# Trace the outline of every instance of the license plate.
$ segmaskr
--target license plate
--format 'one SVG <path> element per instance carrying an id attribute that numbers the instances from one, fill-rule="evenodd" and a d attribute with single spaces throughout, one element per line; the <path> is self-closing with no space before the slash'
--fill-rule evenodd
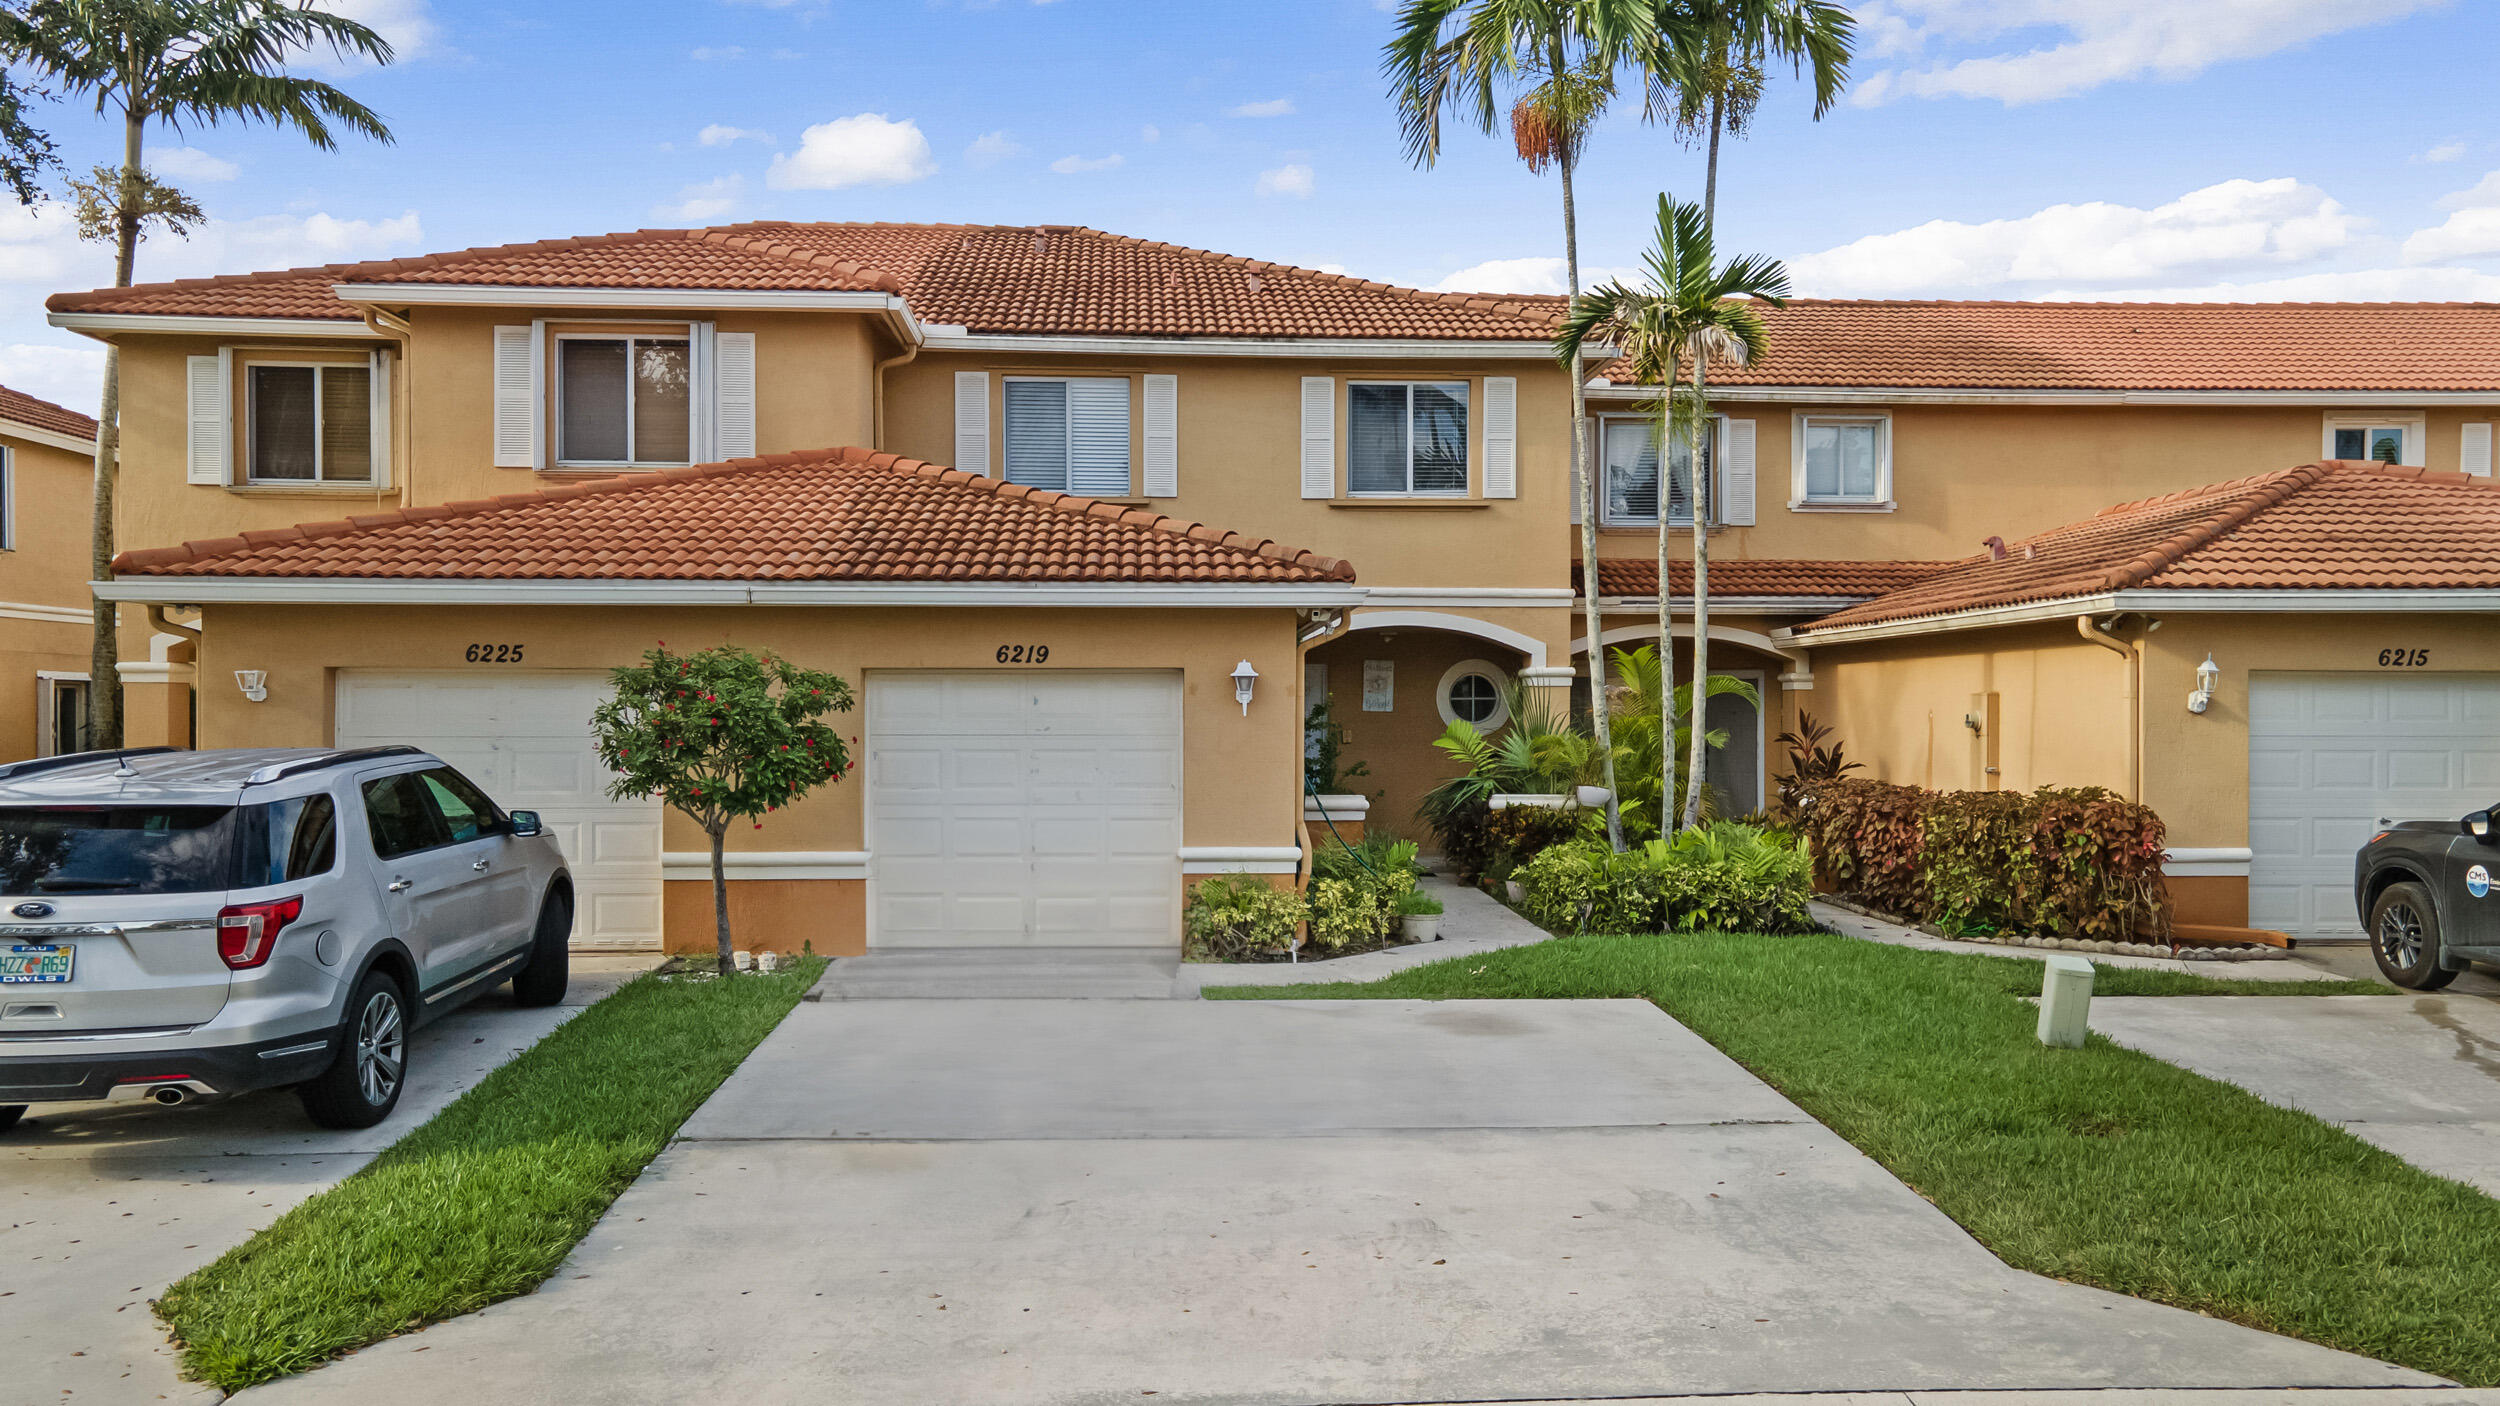
<path id="1" fill-rule="evenodd" d="M 0 985 L 65 983 L 71 980 L 76 947 L 66 945 L 22 944 L 10 946 L 0 953 Z"/>

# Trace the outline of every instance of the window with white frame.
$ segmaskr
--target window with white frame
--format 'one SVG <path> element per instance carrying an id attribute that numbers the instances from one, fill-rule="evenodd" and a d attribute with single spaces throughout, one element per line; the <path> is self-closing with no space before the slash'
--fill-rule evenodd
<path id="1" fill-rule="evenodd" d="M 1439 713 L 1445 723 L 1465 721 L 1481 732 L 1491 732 L 1505 725 L 1510 717 L 1504 690 L 1506 676 L 1494 663 L 1472 658 L 1451 666 L 1440 679 L 1436 694 Z"/>
<path id="2" fill-rule="evenodd" d="M 690 340 L 685 336 L 561 334 L 556 340 L 557 462 L 564 465 L 633 466 L 685 465 L 691 462 L 693 406 Z"/>
<path id="3" fill-rule="evenodd" d="M 373 478 L 373 416 L 371 371 L 367 364 L 310 363 L 276 364 L 255 362 L 246 366 L 247 481 L 259 483 L 371 483 Z"/>
<path id="4" fill-rule="evenodd" d="M 1794 506 L 1878 506 L 1891 502 L 1890 425 L 1889 416 L 1798 415 L 1795 422 L 1792 495 Z"/>
<path id="5" fill-rule="evenodd" d="M 1626 416 L 1601 419 L 1600 525 L 1605 526 L 1654 526 L 1658 519 L 1660 484 L 1657 426 L 1654 418 Z M 1693 481 L 1690 446 L 1679 437 L 1669 443 L 1667 495 L 1670 525 L 1690 525 L 1693 519 Z M 1701 449 L 1704 466 L 1711 464 L 1719 417 L 1714 417 Z"/>
<path id="6" fill-rule="evenodd" d="M 1013 483 L 1095 497 L 1127 497 L 1131 491 L 1131 436 L 1130 381 L 1126 378 L 1009 378 L 1004 382 L 1005 478 Z"/>
<path id="7" fill-rule="evenodd" d="M 1347 491 L 1356 496 L 1464 496 L 1468 490 L 1468 383 L 1355 382 L 1348 387 Z"/>
<path id="8" fill-rule="evenodd" d="M 2422 464 L 2424 425 L 2419 419 L 2362 417 L 2328 419 L 2323 453 L 2329 458 L 2411 465 Z"/>
<path id="9" fill-rule="evenodd" d="M 17 519 L 15 504 L 15 478 L 14 451 L 4 446 L 0 446 L 0 551 L 13 550 L 17 545 L 16 537 Z"/>
<path id="10" fill-rule="evenodd" d="M 88 750 L 91 740 L 91 684 L 88 675 L 46 671 L 38 671 L 38 756 L 58 756 Z"/>

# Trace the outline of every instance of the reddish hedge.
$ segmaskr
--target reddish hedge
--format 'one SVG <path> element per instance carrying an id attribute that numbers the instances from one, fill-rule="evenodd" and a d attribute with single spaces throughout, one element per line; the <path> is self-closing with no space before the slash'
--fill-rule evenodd
<path id="1" fill-rule="evenodd" d="M 2161 869 L 2167 834 L 2157 813 L 2098 788 L 2043 788 L 2034 792 L 1939 792 L 1875 781 L 1844 778 L 1816 783 L 1805 797 L 1801 819 L 1825 887 L 1855 895 L 1875 908 L 1956 930 L 2013 931 L 2107 939 L 2169 932 L 2172 909 Z"/>

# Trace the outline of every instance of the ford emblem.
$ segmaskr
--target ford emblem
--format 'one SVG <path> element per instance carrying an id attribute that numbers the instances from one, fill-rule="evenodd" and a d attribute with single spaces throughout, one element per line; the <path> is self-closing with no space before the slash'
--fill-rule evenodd
<path id="1" fill-rule="evenodd" d="M 31 919 L 49 917 L 55 912 L 54 906 L 48 903 L 37 901 L 31 901 L 18 904 L 12 910 L 15 916 Z"/>

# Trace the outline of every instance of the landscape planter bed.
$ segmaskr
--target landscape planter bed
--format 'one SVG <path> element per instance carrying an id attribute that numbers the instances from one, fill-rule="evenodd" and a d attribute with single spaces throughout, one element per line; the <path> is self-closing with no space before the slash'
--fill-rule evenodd
<path id="1" fill-rule="evenodd" d="M 1929 923 L 1914 922 L 1843 895 L 1817 893 L 1816 901 L 1944 940 L 1979 945 L 2197 961 L 2281 960 L 2290 957 L 2289 948 L 2259 943 L 2235 944 L 2163 943 L 2075 938 L 2030 934 L 1956 934 Z"/>

